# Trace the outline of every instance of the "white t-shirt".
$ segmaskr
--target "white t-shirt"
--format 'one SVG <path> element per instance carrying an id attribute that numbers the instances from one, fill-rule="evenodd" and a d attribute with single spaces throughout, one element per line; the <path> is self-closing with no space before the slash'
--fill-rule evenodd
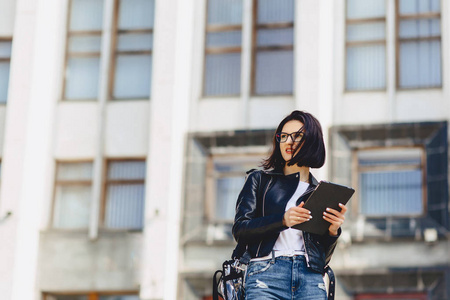
<path id="1" fill-rule="evenodd" d="M 272 250 L 295 251 L 300 251 L 304 252 L 304 243 L 303 238 L 302 231 L 297 229 L 289 228 L 281 232 Z M 296 206 L 296 203 L 300 196 L 306 191 L 309 186 L 309 184 L 300 180 L 295 192 L 290 199 L 287 204 L 285 210 L 286 211 L 292 207 Z"/>

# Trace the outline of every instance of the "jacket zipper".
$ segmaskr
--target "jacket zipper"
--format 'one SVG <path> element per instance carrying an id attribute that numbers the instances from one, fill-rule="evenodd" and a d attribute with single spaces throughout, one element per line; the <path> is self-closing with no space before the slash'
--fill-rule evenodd
<path id="1" fill-rule="evenodd" d="M 262 214 L 263 218 L 265 214 L 264 214 L 265 198 L 267 192 L 269 187 L 270 187 L 271 181 L 272 183 L 272 179 L 271 177 L 264 193 L 263 197 Z M 256 257 L 258 257 L 259 251 L 262 244 L 262 239 L 261 242 L 260 242 L 257 250 Z"/>

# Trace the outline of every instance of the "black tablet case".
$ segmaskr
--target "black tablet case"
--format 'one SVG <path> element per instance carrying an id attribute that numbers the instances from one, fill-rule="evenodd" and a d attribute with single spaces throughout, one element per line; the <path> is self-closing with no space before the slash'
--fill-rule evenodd
<path id="1" fill-rule="evenodd" d="M 311 211 L 312 219 L 303 223 L 295 225 L 292 228 L 298 229 L 304 231 L 321 235 L 327 233 L 330 223 L 323 219 L 323 212 L 325 212 L 327 207 L 340 211 L 339 203 L 346 204 L 349 200 L 355 191 L 353 188 L 321 180 L 319 184 L 305 202 L 303 207 Z"/>

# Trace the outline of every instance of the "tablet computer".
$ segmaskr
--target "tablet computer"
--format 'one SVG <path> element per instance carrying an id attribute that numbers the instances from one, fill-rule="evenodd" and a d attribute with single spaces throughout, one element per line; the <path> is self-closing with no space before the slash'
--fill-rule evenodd
<path id="1" fill-rule="evenodd" d="M 303 207 L 311 211 L 312 219 L 303 223 L 292 226 L 292 228 L 298 229 L 304 231 L 321 235 L 327 233 L 330 223 L 323 219 L 323 212 L 325 212 L 327 207 L 340 211 L 339 203 L 345 204 L 349 201 L 355 190 L 349 187 L 325 181 L 321 181 L 305 202 Z"/>

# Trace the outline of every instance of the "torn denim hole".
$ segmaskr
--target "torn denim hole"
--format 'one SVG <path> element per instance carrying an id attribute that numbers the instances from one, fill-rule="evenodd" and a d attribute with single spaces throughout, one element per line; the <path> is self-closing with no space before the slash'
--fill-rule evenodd
<path id="1" fill-rule="evenodd" d="M 319 283 L 318 286 L 319 288 L 326 291 L 326 288 L 325 283 Z"/>
<path id="2" fill-rule="evenodd" d="M 256 282 L 256 287 L 263 288 L 268 288 L 267 284 L 257 279 Z"/>

